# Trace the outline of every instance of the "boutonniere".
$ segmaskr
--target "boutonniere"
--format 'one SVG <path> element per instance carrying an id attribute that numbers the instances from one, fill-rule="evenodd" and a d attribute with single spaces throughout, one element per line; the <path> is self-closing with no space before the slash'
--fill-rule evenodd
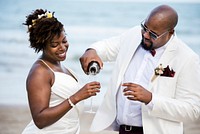
<path id="1" fill-rule="evenodd" d="M 151 80 L 151 82 L 153 82 L 157 76 L 173 77 L 174 77 L 175 73 L 175 72 L 172 68 L 170 71 L 169 65 L 165 68 L 162 67 L 162 64 L 161 64 L 156 68 L 154 70 L 154 75 Z"/>

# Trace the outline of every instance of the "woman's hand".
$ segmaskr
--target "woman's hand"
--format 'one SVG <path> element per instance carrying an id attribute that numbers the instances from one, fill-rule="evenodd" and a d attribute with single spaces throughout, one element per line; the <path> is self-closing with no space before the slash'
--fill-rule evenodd
<path id="1" fill-rule="evenodd" d="M 71 98 L 74 104 L 78 103 L 78 102 L 88 98 L 92 96 L 96 96 L 97 93 L 101 91 L 99 90 L 101 87 L 99 82 L 94 81 L 94 82 L 87 83 L 87 84 L 83 86 L 80 90 L 70 97 L 70 100 Z"/>

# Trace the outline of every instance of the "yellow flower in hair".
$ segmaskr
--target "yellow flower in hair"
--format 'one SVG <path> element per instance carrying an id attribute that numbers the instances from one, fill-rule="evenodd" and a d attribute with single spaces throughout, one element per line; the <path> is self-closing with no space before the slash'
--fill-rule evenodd
<path id="1" fill-rule="evenodd" d="M 47 12 L 44 14 L 38 15 L 38 18 L 37 19 L 33 19 L 32 21 L 32 25 L 29 25 L 28 28 L 30 28 L 34 25 L 35 25 L 37 20 L 44 18 L 52 18 L 53 16 L 53 14 L 49 12 Z"/>
<path id="2" fill-rule="evenodd" d="M 38 19 L 42 18 L 43 16 L 43 14 L 39 15 L 38 14 Z"/>
<path id="3" fill-rule="evenodd" d="M 32 20 L 32 25 L 35 25 L 36 24 L 36 20 Z"/>
<path id="4" fill-rule="evenodd" d="M 47 18 L 52 18 L 53 16 L 53 14 L 49 12 L 44 13 L 46 14 Z"/>

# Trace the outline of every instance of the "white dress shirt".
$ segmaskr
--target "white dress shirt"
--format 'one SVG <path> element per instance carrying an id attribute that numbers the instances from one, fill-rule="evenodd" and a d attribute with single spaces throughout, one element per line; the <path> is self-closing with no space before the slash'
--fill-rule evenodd
<path id="1" fill-rule="evenodd" d="M 164 45 L 164 46 L 157 49 L 154 58 L 150 52 L 144 49 L 140 46 L 138 48 L 136 52 L 133 56 L 129 65 L 125 73 L 124 78 L 121 83 L 131 82 L 132 83 L 138 84 L 147 89 L 149 85 L 151 80 L 151 76 L 153 75 L 154 71 L 154 69 L 158 66 L 158 62 L 166 47 L 166 45 Z M 142 126 L 141 106 L 141 102 L 137 101 L 128 100 L 124 95 L 123 91 L 124 87 L 120 86 L 118 91 L 117 98 L 117 122 L 119 125 L 126 124 L 124 125 L 137 126 Z"/>

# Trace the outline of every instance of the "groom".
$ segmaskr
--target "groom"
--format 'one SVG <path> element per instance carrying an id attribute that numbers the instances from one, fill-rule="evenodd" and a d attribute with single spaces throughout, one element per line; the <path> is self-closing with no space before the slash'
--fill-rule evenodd
<path id="1" fill-rule="evenodd" d="M 103 62 L 107 61 L 111 62 L 115 61 L 115 65 L 113 69 L 112 77 L 103 101 L 98 110 L 94 118 L 91 128 L 92 131 L 101 131 L 105 129 L 110 129 L 119 131 L 119 134 L 183 134 L 183 123 L 193 121 L 198 119 L 200 115 L 200 63 L 198 55 L 194 53 L 191 49 L 176 36 L 175 30 L 178 20 L 178 14 L 173 8 L 167 5 L 161 5 L 152 10 L 145 20 L 141 22 L 141 25 L 132 28 L 126 32 L 118 36 L 95 43 L 83 54 L 80 60 L 84 72 L 87 73 L 87 67 L 89 62 L 93 60 L 99 62 L 100 66 L 103 67 Z"/>

